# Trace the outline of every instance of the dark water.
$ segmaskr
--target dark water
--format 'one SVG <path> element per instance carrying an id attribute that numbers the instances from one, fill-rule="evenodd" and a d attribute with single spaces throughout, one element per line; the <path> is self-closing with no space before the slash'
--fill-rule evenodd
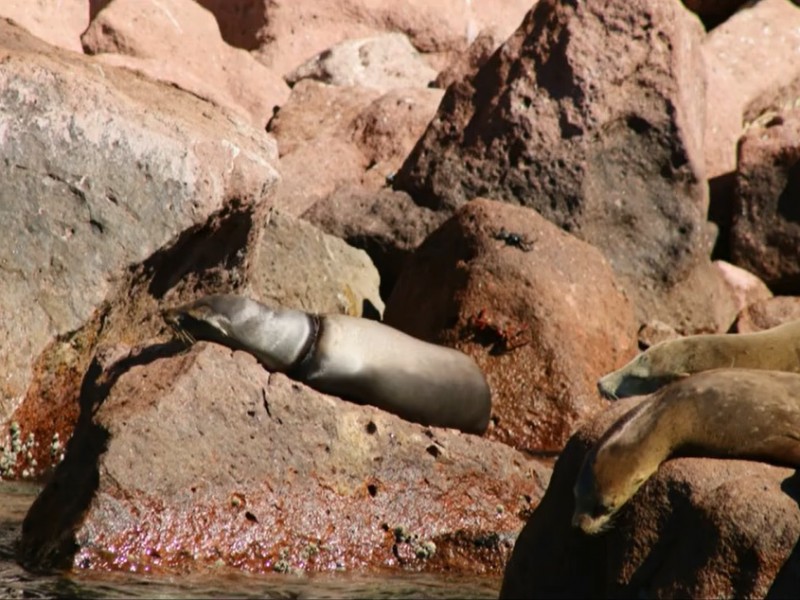
<path id="1" fill-rule="evenodd" d="M 23 570 L 14 561 L 14 540 L 18 537 L 22 520 L 39 489 L 33 485 L 0 481 L 0 598 L 221 598 L 262 598 L 277 599 L 300 598 L 376 598 L 380 599 L 423 598 L 441 599 L 454 598 L 497 598 L 501 582 L 499 578 L 477 578 L 410 574 L 371 576 L 342 573 L 307 576 L 272 574 L 262 576 L 228 572 L 202 577 L 147 577 L 135 575 L 81 573 L 73 575 L 33 575 Z"/>

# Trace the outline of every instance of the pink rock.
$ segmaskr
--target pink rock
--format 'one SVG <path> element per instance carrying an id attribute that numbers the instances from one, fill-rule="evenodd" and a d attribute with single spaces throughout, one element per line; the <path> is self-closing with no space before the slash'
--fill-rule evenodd
<path id="1" fill-rule="evenodd" d="M 461 208 L 423 243 L 409 261 L 386 304 L 385 322 L 417 337 L 454 346 L 471 355 L 486 373 L 492 391 L 493 407 L 489 437 L 520 448 L 541 451 L 559 451 L 577 423 L 606 405 L 595 388 L 597 379 L 628 361 L 636 352 L 636 328 L 631 305 L 615 281 L 611 268 L 597 249 L 560 230 L 531 209 L 478 198 Z"/>
<path id="2" fill-rule="evenodd" d="M 743 133 L 745 110 L 757 98 L 774 91 L 800 75 L 800 8 L 788 0 L 761 0 L 740 10 L 724 23 L 709 33 L 701 48 L 706 64 L 707 81 L 705 147 L 706 175 L 711 178 L 735 171 L 737 142 Z"/>
<path id="3" fill-rule="evenodd" d="M 364 183 L 370 191 L 385 187 L 386 178 L 395 172 L 431 118 L 441 97 L 441 90 L 422 88 L 397 89 L 382 95 L 377 91 L 360 87 L 343 87 L 324 84 L 308 79 L 296 83 L 289 100 L 269 123 L 268 130 L 278 141 L 281 157 L 282 184 L 278 192 L 277 205 L 298 216 L 340 186 Z"/>
<path id="4" fill-rule="evenodd" d="M 254 124 L 263 127 L 272 115 L 274 106 L 282 104 L 288 97 L 289 89 L 279 75 L 266 68 L 245 51 L 228 46 L 222 39 L 213 15 L 191 0 L 163 0 L 155 5 L 134 0 L 114 0 L 97 14 L 81 39 L 87 53 L 98 55 L 98 59 L 116 66 L 124 66 L 144 73 L 152 78 L 171 83 L 194 94 L 247 115 Z"/>
<path id="5" fill-rule="evenodd" d="M 10 18 L 37 37 L 51 44 L 76 52 L 83 53 L 80 37 L 89 24 L 89 10 L 90 0 L 3 0 L 0 4 L 0 17 Z"/>
<path id="6" fill-rule="evenodd" d="M 724 280 L 729 287 L 737 314 L 750 304 L 766 300 L 772 297 L 772 293 L 766 285 L 756 276 L 746 270 L 721 260 L 717 260 L 712 264 L 722 273 Z"/>

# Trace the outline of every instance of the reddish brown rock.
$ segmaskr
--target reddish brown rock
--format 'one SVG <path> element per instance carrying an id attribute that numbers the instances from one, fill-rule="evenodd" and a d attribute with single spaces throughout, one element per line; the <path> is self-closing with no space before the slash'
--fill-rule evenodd
<path id="1" fill-rule="evenodd" d="M 151 347 L 109 366 L 102 374 L 98 363 L 88 372 L 82 397 L 82 419 L 59 469 L 30 509 L 24 523 L 20 553 L 28 567 L 60 566 L 76 569 L 187 573 L 210 572 L 225 566 L 256 572 L 282 572 L 385 569 L 442 570 L 457 573 L 498 572 L 510 551 L 510 540 L 546 484 L 550 470 L 505 445 L 451 430 L 425 428 L 379 410 L 320 394 L 282 375 L 266 372 L 251 355 L 210 344 L 199 344 L 187 353 L 173 357 L 165 347 Z"/>
<path id="2" fill-rule="evenodd" d="M 107 63 L 139 71 L 154 79 L 169 82 L 198 96 L 247 115 L 255 125 L 263 127 L 272 115 L 274 107 L 283 103 L 289 97 L 289 89 L 279 75 L 266 68 L 246 51 L 228 46 L 222 39 L 213 15 L 192 0 L 161 0 L 155 5 L 134 0 L 114 0 L 93 18 L 92 23 L 81 38 L 86 52 Z"/>
<path id="3" fill-rule="evenodd" d="M 800 297 L 788 296 L 778 296 L 762 300 L 749 305 L 739 314 L 732 330 L 738 333 L 750 333 L 772 328 L 787 322 L 800 319 Z"/>
<path id="4" fill-rule="evenodd" d="M 713 178 L 735 171 L 737 142 L 743 133 L 746 108 L 761 96 L 769 95 L 800 75 L 800 61 L 788 57 L 800 57 L 800 8 L 788 0 L 761 0 L 739 11 L 724 23 L 709 33 L 702 46 L 707 76 L 705 151 L 706 176 Z"/>
<path id="5" fill-rule="evenodd" d="M 797 201 L 800 190 L 800 109 L 781 114 L 765 127 L 752 128 L 742 139 L 739 148 L 739 164 L 737 173 L 731 236 L 731 261 L 757 275 L 776 293 L 791 294 L 800 292 L 800 264 L 796 250 L 800 244 L 800 206 Z"/>
<path id="6" fill-rule="evenodd" d="M 800 556 L 795 548 L 800 536 L 800 482 L 794 470 L 755 462 L 691 458 L 672 459 L 664 464 L 619 513 L 610 531 L 591 537 L 570 526 L 574 503 L 573 486 L 586 451 L 612 423 L 640 400 L 632 397 L 619 402 L 577 433 L 570 441 L 556 464 L 547 492 L 516 541 L 514 551 L 506 569 L 500 598 L 563 597 L 665 598 L 684 597 L 791 597 L 800 584 Z"/>
<path id="7" fill-rule="evenodd" d="M 434 113 L 442 94 L 441 90 L 408 88 L 393 90 L 385 94 L 367 88 L 334 86 L 310 80 L 302 80 L 295 85 L 289 100 L 269 123 L 268 130 L 278 141 L 281 158 L 282 184 L 278 191 L 277 205 L 295 215 L 301 214 L 341 186 L 363 183 L 369 190 L 377 190 L 385 186 L 386 178 L 394 173 L 414 144 Z"/>
<path id="8" fill-rule="evenodd" d="M 432 85 L 441 89 L 445 89 L 452 84 L 472 76 L 485 64 L 505 39 L 500 37 L 495 29 L 483 29 L 466 50 L 460 54 L 444 69 L 438 74 Z"/>
<path id="9" fill-rule="evenodd" d="M 533 210 L 481 199 L 468 203 L 421 245 L 400 277 L 386 306 L 385 322 L 420 338 L 452 345 L 473 356 L 487 376 L 493 395 L 491 438 L 521 448 L 539 451 L 559 451 L 578 421 L 605 405 L 596 390 L 597 378 L 627 362 L 636 352 L 636 328 L 630 304 L 615 282 L 614 274 L 598 250 L 558 229 Z"/>
<path id="10" fill-rule="evenodd" d="M 53 45 L 79 53 L 83 53 L 80 36 L 89 24 L 89 0 L 3 0 L 0 4 L 0 17 L 10 18 L 26 29 L 35 36 Z"/>
<path id="11" fill-rule="evenodd" d="M 566 3 L 553 0 L 539 2 L 516 32 L 471 79 L 449 88 L 434 120 L 397 175 L 396 187 L 410 193 L 417 203 L 448 212 L 478 195 L 536 208 L 545 218 L 601 249 L 632 296 L 641 323 L 657 317 L 668 322 L 657 304 L 668 288 L 682 282 L 711 251 L 706 219 L 708 197 L 702 162 L 703 108 L 696 99 L 704 97 L 704 73 L 698 49 L 703 27 L 680 4 L 652 0 Z"/>

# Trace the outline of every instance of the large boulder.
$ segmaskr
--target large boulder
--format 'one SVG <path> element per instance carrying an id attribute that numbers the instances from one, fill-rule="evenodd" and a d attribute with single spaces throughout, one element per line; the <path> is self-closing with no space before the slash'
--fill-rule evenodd
<path id="1" fill-rule="evenodd" d="M 788 322 L 800 319 L 800 297 L 794 296 L 777 296 L 771 298 L 758 301 L 751 304 L 741 311 L 734 325 L 734 332 L 739 333 L 752 333 L 772 328 Z"/>
<path id="2" fill-rule="evenodd" d="M 62 463 L 31 508 L 23 524 L 20 556 L 26 566 L 138 572 L 218 572 L 224 565 L 252 572 L 397 569 L 438 570 L 467 574 L 500 572 L 510 550 L 511 540 L 546 485 L 550 469 L 505 445 L 458 432 L 415 425 L 373 407 L 358 405 L 324 395 L 282 375 L 266 372 L 251 355 L 203 342 L 177 357 L 165 346 L 150 346 L 131 352 L 118 348 L 105 354 L 89 370 L 83 387 L 81 420 Z"/>
<path id="3" fill-rule="evenodd" d="M 601 249 L 635 301 L 638 316 L 643 323 L 652 318 L 669 319 L 661 300 L 668 290 L 686 279 L 709 254 L 712 242 L 706 220 L 708 197 L 703 166 L 703 122 L 704 72 L 699 47 L 704 32 L 698 20 L 678 3 L 651 0 L 566 2 L 540 1 L 513 35 L 472 78 L 449 87 L 436 116 L 395 179 L 395 187 L 408 192 L 420 204 L 448 212 L 479 195 L 537 209 L 548 220 Z"/>
<path id="4" fill-rule="evenodd" d="M 35 36 L 53 45 L 79 53 L 83 53 L 80 36 L 89 24 L 90 11 L 89 6 L 90 0 L 52 0 L 48 2 L 27 0 L 4 0 L 0 5 L 0 16 L 13 20 Z"/>
<path id="5" fill-rule="evenodd" d="M 53 340 L 66 341 L 57 364 L 68 362 L 84 343 L 71 336 L 94 316 L 128 268 L 145 260 L 186 229 L 200 225 L 217 212 L 251 208 L 267 200 L 277 181 L 277 151 L 273 139 L 234 115 L 228 114 L 193 96 L 121 69 L 106 66 L 82 55 L 53 48 L 8 21 L 0 19 L 0 137 L 4 161 L 0 162 L 0 224 L 5 234 L 0 242 L 0 263 L 3 271 L 0 301 L 0 362 L 4 375 L 0 384 L 0 422 L 5 422 L 29 391 L 37 359 Z"/>
<path id="6" fill-rule="evenodd" d="M 86 53 L 96 55 L 105 63 L 137 70 L 154 79 L 169 82 L 185 90 L 246 115 L 255 126 L 263 127 L 272 115 L 274 107 L 283 103 L 289 97 L 289 88 L 278 74 L 267 68 L 244 50 L 231 47 L 223 41 L 213 15 L 192 0 L 160 0 L 157 6 L 135 0 L 113 0 L 94 17 L 81 38 Z"/>
<path id="7" fill-rule="evenodd" d="M 480 199 L 467 204 L 430 236 L 410 259 L 386 304 L 385 322 L 419 338 L 446 343 L 472 355 L 486 375 L 492 391 L 493 405 L 489 437 L 522 449 L 558 453 L 578 422 L 606 405 L 597 392 L 596 379 L 628 361 L 636 351 L 636 326 L 631 305 L 619 287 L 606 260 L 595 248 L 560 230 L 531 209 Z"/>
<path id="8" fill-rule="evenodd" d="M 640 401 L 640 397 L 622 400 L 574 435 L 559 458 L 547 491 L 517 540 L 506 570 L 500 598 L 563 597 L 663 598 L 686 597 L 791 597 L 800 585 L 800 555 L 795 548 L 800 538 L 800 482 L 794 470 L 756 462 L 699 458 L 680 458 L 667 461 L 620 512 L 609 531 L 590 537 L 570 525 L 574 504 L 573 487 L 585 453 L 612 424 Z"/>

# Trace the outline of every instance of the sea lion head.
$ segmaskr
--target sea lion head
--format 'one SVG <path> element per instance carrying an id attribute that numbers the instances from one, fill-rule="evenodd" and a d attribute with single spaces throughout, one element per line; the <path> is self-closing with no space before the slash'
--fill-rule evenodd
<path id="1" fill-rule="evenodd" d="M 683 340 L 670 340 L 658 344 L 641 353 L 623 367 L 603 377 L 598 380 L 598 389 L 601 395 L 609 399 L 615 400 L 619 398 L 638 395 L 651 394 L 669 383 L 688 376 L 687 370 L 685 366 L 686 356 Z"/>
<path id="2" fill-rule="evenodd" d="M 313 327 L 309 316 L 305 312 L 289 309 L 273 309 L 246 297 L 227 294 L 206 296 L 186 304 L 164 310 L 161 315 L 179 337 L 190 343 L 199 340 L 215 342 L 237 350 L 241 350 L 251 353 L 270 370 L 284 371 L 291 367 L 307 349 Z"/>

